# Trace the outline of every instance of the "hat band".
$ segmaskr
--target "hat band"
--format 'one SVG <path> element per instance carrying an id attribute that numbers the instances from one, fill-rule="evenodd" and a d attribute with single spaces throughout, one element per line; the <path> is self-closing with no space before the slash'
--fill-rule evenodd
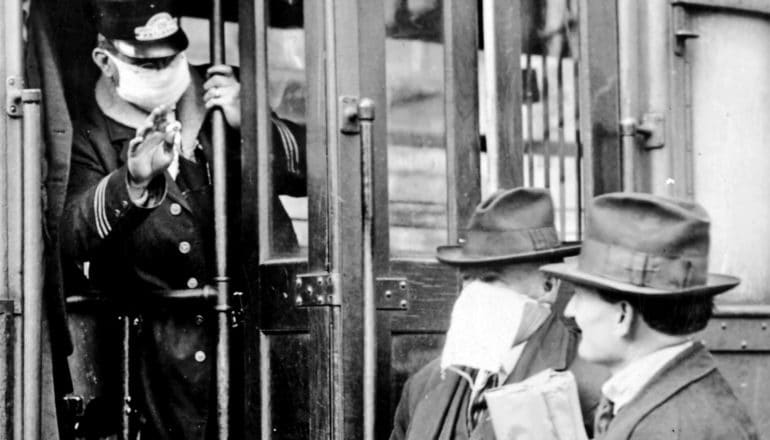
<path id="1" fill-rule="evenodd" d="M 578 269 L 590 274 L 641 287 L 647 287 L 665 290 L 674 290 L 696 286 L 705 285 L 707 280 L 708 256 L 665 256 L 649 254 L 626 248 L 589 239 L 585 239 L 582 244 L 581 252 L 578 258 Z"/>
<path id="2" fill-rule="evenodd" d="M 467 230 L 463 247 L 464 251 L 468 254 L 490 256 L 537 251 L 555 248 L 561 245 L 554 227 L 546 227 L 546 228 L 499 231 Z"/>

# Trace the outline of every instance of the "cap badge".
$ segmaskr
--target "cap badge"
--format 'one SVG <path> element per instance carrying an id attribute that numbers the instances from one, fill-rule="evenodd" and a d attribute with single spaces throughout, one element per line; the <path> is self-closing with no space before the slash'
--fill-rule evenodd
<path id="1" fill-rule="evenodd" d="M 172 35 L 178 31 L 179 27 L 176 19 L 175 19 L 168 13 L 162 12 L 154 15 L 150 18 L 144 26 L 139 26 L 134 29 L 136 40 L 141 41 L 152 41 L 164 38 Z"/>

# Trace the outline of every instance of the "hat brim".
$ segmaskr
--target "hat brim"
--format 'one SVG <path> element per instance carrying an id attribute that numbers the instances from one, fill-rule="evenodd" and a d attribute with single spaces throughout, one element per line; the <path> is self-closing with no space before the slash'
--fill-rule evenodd
<path id="1" fill-rule="evenodd" d="M 452 265 L 477 265 L 491 263 L 514 263 L 518 262 L 547 260 L 553 258 L 559 258 L 577 255 L 580 251 L 580 244 L 574 245 L 566 245 L 549 249 L 520 253 L 489 256 L 491 255 L 478 255 L 468 254 L 462 246 L 438 246 L 436 257 L 440 262 Z"/>
<path id="2" fill-rule="evenodd" d="M 582 285 L 599 288 L 606 291 L 644 295 L 700 295 L 707 296 L 720 294 L 737 286 L 741 282 L 738 278 L 727 275 L 717 274 L 708 274 L 705 285 L 695 286 L 682 289 L 670 290 L 640 286 L 610 279 L 585 272 L 579 269 L 576 262 L 568 262 L 544 265 L 540 270 L 578 285 Z"/>
<path id="3" fill-rule="evenodd" d="M 145 59 L 164 58 L 173 56 L 185 50 L 189 45 L 189 41 L 182 29 L 180 29 L 176 32 L 168 37 L 162 39 L 144 42 L 133 40 L 128 40 L 114 39 L 110 41 L 116 49 L 122 54 L 128 57 L 138 59 Z"/>

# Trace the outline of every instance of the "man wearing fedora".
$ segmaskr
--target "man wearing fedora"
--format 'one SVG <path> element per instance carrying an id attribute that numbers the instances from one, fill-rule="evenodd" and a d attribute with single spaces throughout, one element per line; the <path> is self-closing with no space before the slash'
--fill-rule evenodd
<path id="1" fill-rule="evenodd" d="M 477 207 L 469 222 L 464 241 L 458 246 L 442 246 L 437 249 L 437 259 L 459 269 L 463 282 L 463 288 L 455 304 L 442 356 L 425 366 L 406 382 L 395 416 L 391 440 L 433 440 L 495 439 L 484 397 L 486 391 L 500 385 L 519 382 L 545 369 L 571 370 L 576 377 L 584 420 L 592 421 L 592 413 L 599 401 L 599 386 L 606 377 L 606 371 L 575 358 L 579 332 L 562 320 L 561 313 L 569 294 L 559 287 L 537 270 L 544 262 L 557 262 L 579 251 L 579 246 L 561 244 L 555 231 L 552 199 L 546 189 L 516 188 L 495 193 Z"/>
<path id="2" fill-rule="evenodd" d="M 230 235 L 238 234 L 238 208 L 240 200 L 240 86 L 233 68 L 222 65 L 201 69 L 190 67 L 184 54 L 189 42 L 179 23 L 178 4 L 170 0 L 94 0 L 98 35 L 92 57 L 101 74 L 93 89 L 90 110 L 75 122 L 70 175 L 61 230 L 63 263 L 68 268 L 66 282 L 69 295 L 95 291 L 137 308 L 143 319 L 134 344 L 136 355 L 131 407 L 143 422 L 141 439 L 202 439 L 215 437 L 214 369 L 217 338 L 217 315 L 212 304 L 171 303 L 159 301 L 164 291 L 202 288 L 213 283 L 216 276 L 213 209 L 211 108 L 221 109 L 227 122 L 228 192 Z M 297 125 L 273 117 L 273 150 L 271 154 L 276 193 L 298 195 L 304 194 L 304 133 Z M 298 247 L 291 222 L 275 194 L 273 198 L 273 241 L 280 252 L 290 252 Z M 231 248 L 233 284 L 238 289 L 239 259 L 257 251 L 247 245 Z M 108 421 L 119 420 L 117 412 Z"/>
<path id="3" fill-rule="evenodd" d="M 701 344 L 689 338 L 705 327 L 712 314 L 714 296 L 735 287 L 740 281 L 735 277 L 708 273 L 709 239 L 709 217 L 699 204 L 645 194 L 618 193 L 596 197 L 587 208 L 585 236 L 577 262 L 549 264 L 543 267 L 543 271 L 574 283 L 577 290 L 565 309 L 565 315 L 574 318 L 583 333 L 578 352 L 583 359 L 608 367 L 613 376 L 602 385 L 602 402 L 597 411 L 595 423 L 595 439 L 610 440 L 643 439 L 758 439 L 757 432 L 747 412 L 718 370 L 711 356 Z"/>

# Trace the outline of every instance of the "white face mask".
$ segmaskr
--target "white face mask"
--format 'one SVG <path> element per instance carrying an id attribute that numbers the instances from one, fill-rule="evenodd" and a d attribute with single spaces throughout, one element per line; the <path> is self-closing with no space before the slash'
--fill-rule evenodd
<path id="1" fill-rule="evenodd" d="M 148 112 L 161 105 L 174 105 L 181 97 L 189 86 L 191 80 L 187 61 L 184 53 L 179 53 L 168 66 L 160 70 L 150 69 L 132 65 L 121 60 L 108 52 L 106 52 L 117 68 L 119 76 L 116 92 L 122 99 Z"/>
<path id="2" fill-rule="evenodd" d="M 501 286 L 480 281 L 473 281 L 464 287 L 453 308 L 450 326 L 442 354 L 441 365 L 442 371 L 451 366 L 468 367 L 494 372 L 500 371 L 504 357 L 512 347 L 529 338 L 540 326 L 550 314 L 550 305 L 536 301 L 523 294 Z"/>

